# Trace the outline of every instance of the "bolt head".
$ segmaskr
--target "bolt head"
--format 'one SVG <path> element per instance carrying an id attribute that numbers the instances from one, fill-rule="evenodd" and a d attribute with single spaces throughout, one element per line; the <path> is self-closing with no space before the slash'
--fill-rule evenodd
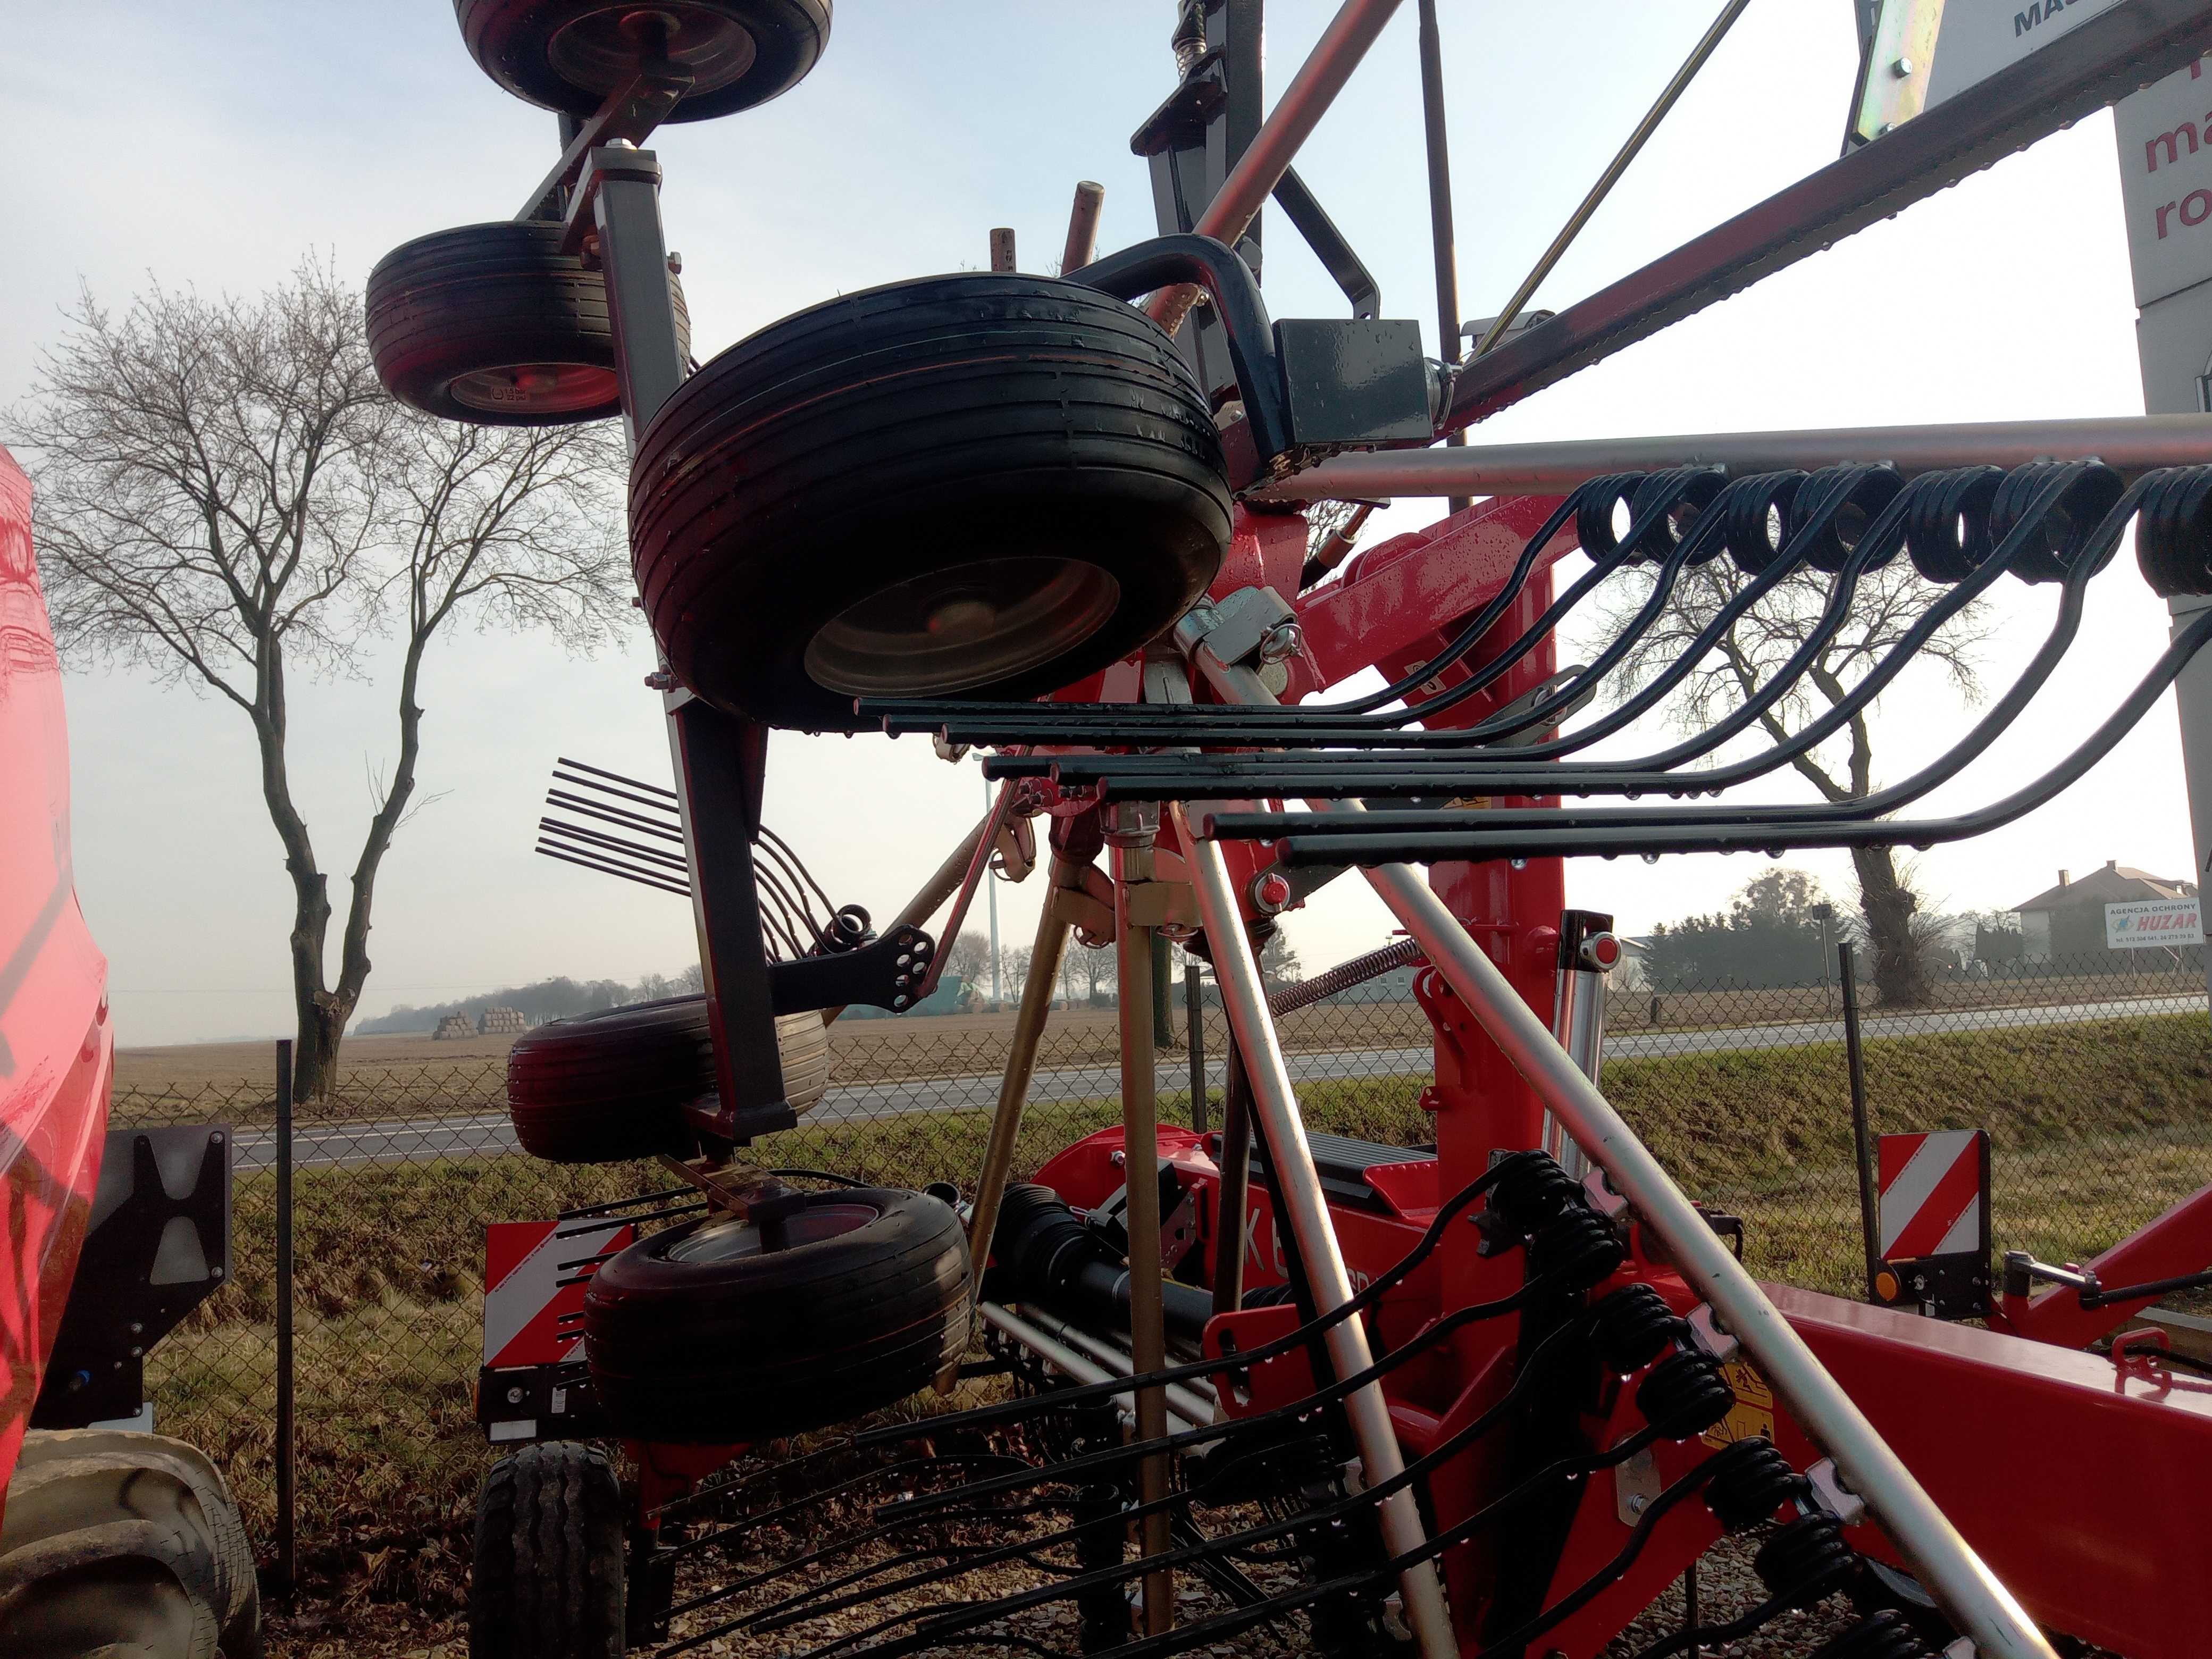
<path id="1" fill-rule="evenodd" d="M 1909 78 L 1915 71 L 1916 64 L 1909 56 L 1900 56 L 1892 64 L 1892 72 L 1899 79 Z"/>
<path id="2" fill-rule="evenodd" d="M 1280 871 L 1268 871 L 1261 875 L 1254 884 L 1253 896 L 1258 908 L 1269 915 L 1278 912 L 1289 903 L 1293 895 L 1291 881 Z"/>

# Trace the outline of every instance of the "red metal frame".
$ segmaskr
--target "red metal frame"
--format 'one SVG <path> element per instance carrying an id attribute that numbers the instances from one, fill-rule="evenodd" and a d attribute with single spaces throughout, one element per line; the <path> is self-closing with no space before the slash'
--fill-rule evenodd
<path id="1" fill-rule="evenodd" d="M 0 1263 L 8 1294 L 0 1297 L 0 1492 L 3 1493 L 70 1289 L 97 1179 L 112 1080 L 113 1039 L 106 994 L 106 963 L 86 927 L 75 894 L 71 857 L 68 759 L 61 678 L 33 553 L 30 483 L 4 448 L 0 448 L 0 1176 L 4 1176 L 7 1209 Z"/>
<path id="2" fill-rule="evenodd" d="M 2140 1303 L 2086 1314 L 2071 1290 L 2008 1303 L 1985 1331 L 1780 1286 L 1767 1287 L 1779 1306 L 1996 1573 L 2046 1626 L 2148 1659 L 2202 1655 L 2212 1604 L 2203 1588 L 2212 1541 L 2212 1384 L 2129 1355 L 2120 1361 L 2071 1350 L 2122 1323 Z M 1372 665 L 1397 678 L 1434 653 L 1462 617 L 1498 591 L 1520 547 L 1555 501 L 1486 502 L 1425 532 L 1381 544 L 1298 608 L 1309 648 L 1293 671 L 1294 696 L 1321 690 Z M 1336 1206 L 1337 1231 L 1356 1285 L 1394 1265 L 1419 1237 L 1443 1199 L 1479 1177 L 1496 1152 L 1540 1146 L 1541 1106 L 1436 974 L 1424 970 L 1414 988 L 1435 1028 L 1435 1081 L 1421 1103 L 1434 1115 L 1437 1156 L 1371 1172 L 1386 1209 Z M 1431 883 L 1537 1011 L 1549 1018 L 1565 877 L 1560 860 L 1435 866 Z M 1515 1374 L 1514 1320 L 1480 1322 L 1388 1381 L 1392 1415 L 1409 1455 L 1420 1455 L 1497 1397 Z M 1701 1503 L 1670 1511 L 1629 1573 L 1541 1641 L 1571 1659 L 1595 1654 L 1712 1542 L 1719 1527 Z M 1473 1227 L 1449 1229 L 1435 1258 L 1385 1297 L 1374 1313 L 1379 1346 L 1395 1346 L 1451 1310 L 1510 1292 L 1522 1273 L 1517 1254 L 1483 1257 Z M 1212 1139 L 1163 1128 L 1158 1146 L 1196 1199 L 1200 1237 L 1190 1267 L 1207 1279 L 1219 1226 L 1247 1230 L 1249 1283 L 1280 1280 L 1285 1267 L 1265 1188 L 1254 1182 L 1242 1218 L 1218 1215 Z M 2212 1256 L 2212 1192 L 2188 1201 L 2094 1264 L 2112 1283 L 2192 1271 Z M 1629 1537 L 1610 1474 L 1586 1480 L 1545 1602 L 1553 1603 L 1617 1554 Z M 1123 1181 L 1121 1132 L 1109 1128 L 1069 1146 L 1035 1176 L 1079 1207 L 1102 1203 Z M 1430 1483 L 1437 1526 L 1449 1527 L 1501 1489 L 1506 1449 L 1488 1438 L 1448 1464 Z M 1801 1469 L 1821 1455 L 1749 1369 L 1735 1367 L 1738 1413 L 1709 1440 L 1765 1430 Z M 1497 1577 L 1494 1540 L 1481 1538 L 1448 1552 L 1443 1565 L 1463 1639 L 1476 1643 Z M 1297 1353 L 1254 1368 L 1222 1397 L 1231 1415 L 1286 1403 L 1312 1390 L 1310 1368 Z M 1216 1318 L 1206 1335 L 1210 1354 L 1247 1350 L 1295 1324 L 1289 1308 L 1261 1308 Z M 1591 1444 L 1604 1447 L 1639 1426 L 1632 1382 L 1607 1388 L 1582 1424 Z M 1547 646 L 1449 719 L 1476 721 L 1551 675 L 1555 664 Z M 1649 1283 L 1683 1312 L 1697 1299 L 1640 1239 L 1614 1284 Z M 1550 600 L 1548 568 L 1493 630 L 1498 642 L 1516 637 Z M 1711 1449 L 1696 1442 L 1655 1449 L 1662 1480 L 1684 1474 Z M 1877 1527 L 1861 1524 L 1851 1538 L 1868 1554 L 1896 1561 Z"/>

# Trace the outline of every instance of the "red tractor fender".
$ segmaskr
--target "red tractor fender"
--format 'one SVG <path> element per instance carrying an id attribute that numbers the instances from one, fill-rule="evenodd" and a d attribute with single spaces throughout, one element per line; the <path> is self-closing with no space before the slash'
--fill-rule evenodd
<path id="1" fill-rule="evenodd" d="M 0 447 L 0 1175 L 4 1175 L 7 1215 L 0 1261 L 0 1492 L 4 1492 L 69 1291 L 98 1173 L 112 1071 L 112 1038 L 106 996 L 106 963 L 90 937 L 76 898 L 70 850 L 68 758 L 60 669 L 33 553 L 30 482 L 5 449 Z"/>

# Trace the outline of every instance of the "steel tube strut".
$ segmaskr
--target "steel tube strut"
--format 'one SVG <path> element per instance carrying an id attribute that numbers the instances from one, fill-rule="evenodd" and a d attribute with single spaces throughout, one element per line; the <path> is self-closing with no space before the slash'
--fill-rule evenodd
<path id="1" fill-rule="evenodd" d="M 1215 238 L 1233 246 L 1264 204 L 1304 142 L 1396 10 L 1401 0 L 1346 0 L 1193 228 L 1194 234 Z M 1155 293 L 1146 305 L 1147 313 L 1172 335 L 1197 297 L 1197 288 L 1180 284 Z"/>
<path id="2" fill-rule="evenodd" d="M 1319 1313 L 1331 1312 L 1352 1298 L 1352 1289 L 1305 1133 L 1303 1121 L 1224 857 L 1217 843 L 1196 838 L 1182 806 L 1172 808 L 1237 1052 L 1250 1085 L 1252 1112 L 1281 1194 L 1281 1221 L 1293 1234 Z M 1392 1480 L 1405 1466 L 1380 1383 L 1371 1382 L 1349 1395 L 1343 1403 L 1370 1487 Z M 1424 1659 L 1455 1659 L 1457 1647 L 1433 1562 L 1425 1559 L 1399 1573 L 1406 1615 Z M 1381 1502 L 1379 1519 L 1385 1545 L 1394 1557 L 1419 1551 L 1426 1540 L 1414 1493 L 1401 1488 Z M 1324 1339 L 1337 1374 L 1347 1377 L 1367 1370 L 1374 1362 L 1362 1322 L 1352 1317 L 1332 1326 Z"/>
<path id="3" fill-rule="evenodd" d="M 1834 1460 L 1849 1488 L 1865 1501 L 1941 1606 L 1987 1659 L 2057 1659 L 2031 1618 L 1983 1562 L 1649 1151 L 1413 867 L 1388 863 L 1363 872 L 1457 997 L 1666 1249 L 1674 1265 L 1755 1362 L 1814 1443 Z M 1273 698 L 1249 671 L 1214 668 L 1203 652 L 1195 658 L 1224 699 L 1243 702 Z M 1186 812 L 1178 805 L 1174 817 L 1186 836 L 1192 870 L 1218 872 L 1225 894 L 1225 866 L 1217 847 L 1192 837 Z M 1313 802 L 1310 810 L 1351 813 L 1364 810 L 1352 802 Z M 1201 884 L 1200 906 L 1211 939 L 1220 940 Z"/>
<path id="4" fill-rule="evenodd" d="M 1152 878 L 1152 848 L 1148 840 L 1141 845 L 1111 846 L 1115 899 L 1117 991 L 1129 1286 L 1129 1318 L 1133 1362 L 1139 1373 L 1166 1370 L 1158 1149 L 1157 1084 L 1152 1026 L 1152 929 L 1133 922 L 1127 906 L 1131 886 Z M 1169 1514 L 1164 1505 L 1170 1486 L 1170 1457 L 1164 1451 L 1145 1458 L 1139 1470 L 1139 1501 L 1149 1507 L 1139 1528 L 1140 1553 L 1148 1558 L 1164 1554 L 1171 1546 Z M 1144 1633 L 1156 1637 L 1171 1628 L 1175 1610 L 1174 1574 L 1170 1568 L 1146 1573 L 1141 1580 Z M 1137 1391 L 1135 1431 L 1139 1440 L 1158 1440 L 1167 1433 L 1168 1401 L 1163 1388 L 1152 1385 Z"/>
<path id="5" fill-rule="evenodd" d="M 2201 465 L 2212 460 L 2212 415 L 2181 415 L 1656 436 L 1345 454 L 1250 493 L 1262 501 L 1367 500 L 1382 497 L 1553 495 L 1605 474 L 1697 465 L 1724 467 L 1732 474 L 1817 468 L 1856 461 L 1886 460 L 1907 475 L 1988 463 L 2011 467 L 2039 460 L 2099 459 L 2127 476 L 2164 466 Z"/>

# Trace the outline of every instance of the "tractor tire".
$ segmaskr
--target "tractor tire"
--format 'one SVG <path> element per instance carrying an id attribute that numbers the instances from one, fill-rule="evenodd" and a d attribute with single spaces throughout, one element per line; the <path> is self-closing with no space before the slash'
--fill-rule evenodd
<path id="1" fill-rule="evenodd" d="M 495 1463 L 477 1499 L 468 1607 L 470 1659 L 620 1659 L 625 1647 L 624 1507 L 620 1485 L 605 1454 L 578 1443 L 550 1442 L 533 1445 Z"/>
<path id="2" fill-rule="evenodd" d="M 659 1155 L 691 1156 L 698 1146 L 682 1109 L 715 1090 L 714 1056 L 705 999 L 689 997 L 641 1004 L 550 1023 L 519 1037 L 507 1056 L 507 1097 L 512 1123 L 523 1150 L 548 1161 L 585 1164 L 623 1162 Z M 787 1097 L 798 1113 L 818 1102 L 828 1085 L 828 1037 L 818 1012 L 780 1016 L 776 1021 Z"/>
<path id="3" fill-rule="evenodd" d="M 547 222 L 505 222 L 441 231 L 404 244 L 381 259 L 368 277 L 366 295 L 367 332 L 380 381 L 400 402 L 434 416 L 477 425 L 543 426 L 590 422 L 620 414 L 620 395 L 605 279 L 560 247 L 561 226 Z M 689 319 L 680 283 L 670 274 L 680 348 L 689 353 Z"/>
<path id="4" fill-rule="evenodd" d="M 579 117 L 589 117 L 645 63 L 656 42 L 635 31 L 640 15 L 659 19 L 670 29 L 665 53 L 693 76 L 692 84 L 665 119 L 679 123 L 719 117 L 763 103 L 795 86 L 817 62 L 831 30 L 832 0 L 655 0 L 650 9 L 608 0 L 456 0 L 455 10 L 467 49 L 489 78 L 525 101 Z"/>
<path id="5" fill-rule="evenodd" d="M 1168 336 L 1139 310 L 1079 284 L 1023 275 L 969 273 L 919 279 L 846 295 L 783 319 L 717 356 L 671 396 L 641 436 L 630 476 L 632 552 L 646 613 L 678 678 L 712 702 L 781 727 L 858 730 L 853 700 L 862 696 L 1026 699 L 1059 690 L 1136 649 L 1171 624 L 1212 581 L 1228 544 L 1231 503 L 1219 435 L 1201 390 Z"/>
<path id="6" fill-rule="evenodd" d="M 159 1552 L 183 1592 L 204 1601 L 215 1650 L 225 1659 L 260 1659 L 262 1650 L 258 1589 L 252 1547 L 227 1483 L 204 1453 L 184 1441 L 143 1432 L 110 1430 L 29 1431 L 8 1490 L 4 1527 L 0 1527 L 0 1574 L 27 1548 L 47 1564 L 67 1559 L 76 1618 L 89 1607 L 88 1585 L 109 1577 L 125 1587 L 126 1595 L 164 1581 L 162 1567 L 147 1565 L 136 1545 L 124 1552 L 131 1559 L 95 1566 L 85 1559 L 87 1539 L 124 1536 L 102 1530 L 124 1526 L 143 1544 L 146 1527 L 170 1542 Z M 197 1643 L 200 1620 L 185 1613 L 167 1590 L 158 1590 L 149 1618 L 170 1632 L 159 1653 Z M 10 1650 L 0 1635 L 0 1655 Z M 31 1598 L 40 1602 L 52 1586 Z"/>
<path id="7" fill-rule="evenodd" d="M 757 1441 L 825 1427 L 893 1403 L 922 1388 L 966 1350 L 969 1267 L 964 1232 L 954 1211 L 935 1197 L 894 1189 L 849 1188 L 805 1194 L 806 1206 L 785 1222 L 787 1243 L 769 1249 L 752 1224 L 720 1218 L 672 1228 L 639 1242 L 601 1265 L 585 1292 L 585 1346 L 597 1397 L 618 1435 L 647 1440 L 708 1444 Z"/>

